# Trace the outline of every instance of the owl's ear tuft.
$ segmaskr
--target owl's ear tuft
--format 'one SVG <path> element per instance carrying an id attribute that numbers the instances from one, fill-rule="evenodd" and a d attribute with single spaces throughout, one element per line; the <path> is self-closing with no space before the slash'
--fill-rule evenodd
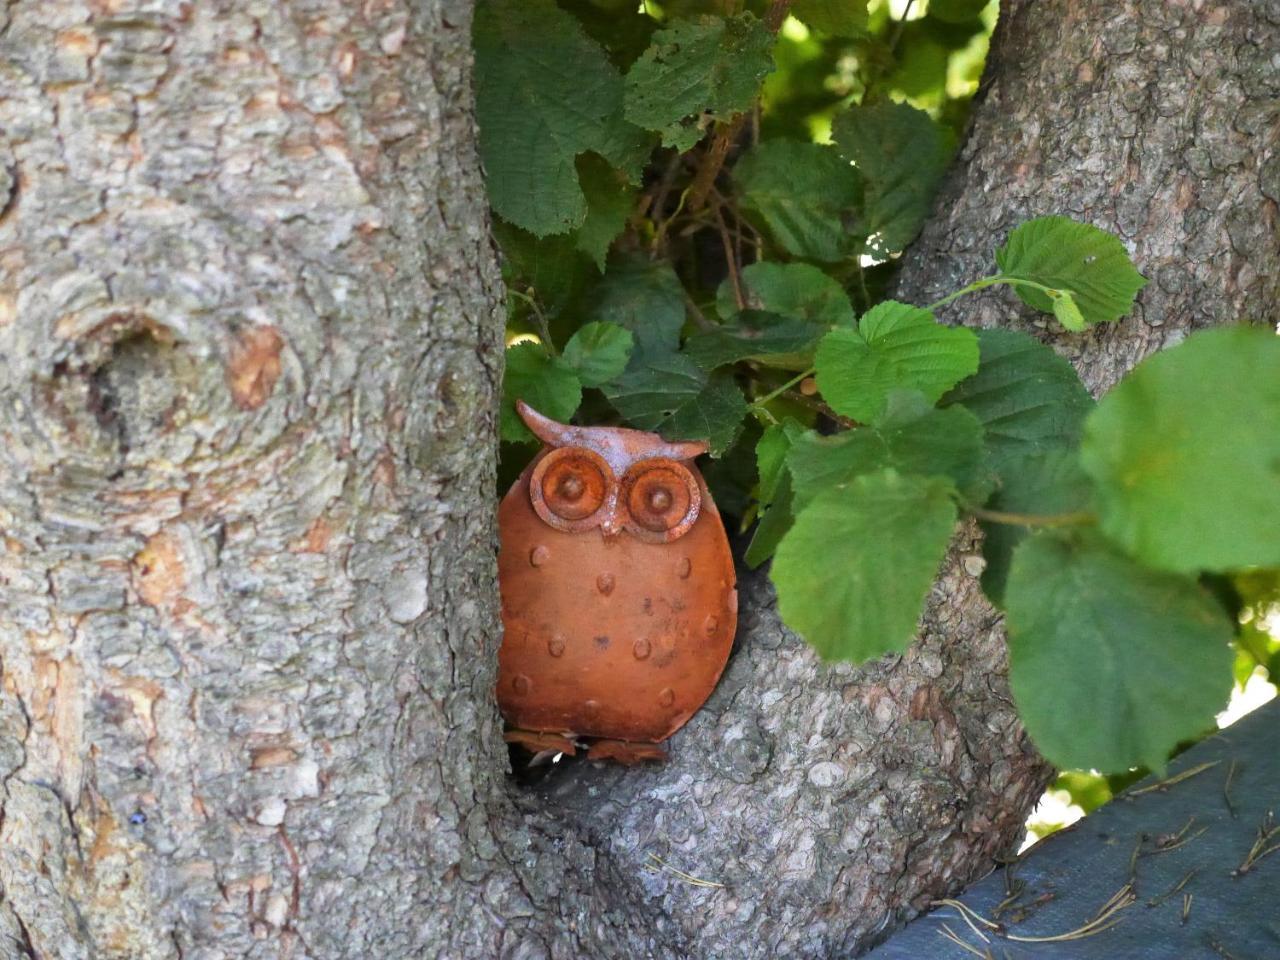
<path id="1" fill-rule="evenodd" d="M 574 442 L 576 428 L 555 421 L 543 415 L 519 398 L 515 404 L 517 413 L 532 433 L 547 445 L 554 447 L 566 446 Z"/>
<path id="2" fill-rule="evenodd" d="M 653 456 L 663 457 L 678 461 L 691 460 L 709 451 L 709 443 L 705 441 L 676 441 L 662 444 L 652 452 Z"/>

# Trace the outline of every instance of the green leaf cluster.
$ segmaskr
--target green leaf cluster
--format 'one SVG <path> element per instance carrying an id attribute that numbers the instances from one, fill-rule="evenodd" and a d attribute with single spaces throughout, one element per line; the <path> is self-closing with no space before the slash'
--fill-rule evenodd
<path id="1" fill-rule="evenodd" d="M 745 562 L 770 566 L 783 619 L 825 658 L 860 661 L 903 650 L 913 641 L 936 575 L 981 576 L 982 589 L 1007 618 L 1011 688 L 1030 736 L 1051 761 L 1112 771 L 1161 766 L 1173 746 L 1209 727 L 1232 682 L 1234 637 L 1245 666 L 1274 664 L 1280 652 L 1247 626 L 1261 584 L 1280 580 L 1280 337 L 1251 326 L 1200 333 L 1144 361 L 1098 402 L 1051 343 L 1015 329 L 966 329 L 946 306 L 983 290 L 1050 318 L 1052 343 L 1130 315 L 1145 282 L 1120 239 L 1096 226 L 1055 215 L 1034 218 L 993 239 L 995 269 L 928 306 L 888 299 L 900 252 L 918 236 L 935 202 L 966 107 L 949 80 L 990 33 L 996 5 L 968 0 L 932 0 L 924 17 L 895 22 L 886 5 L 797 0 L 782 31 L 749 12 L 723 16 L 692 0 L 642 10 L 596 0 L 479 0 L 475 22 L 477 121 L 509 299 L 502 414 L 503 474 L 511 478 L 537 449 L 514 409 L 518 398 L 557 420 L 622 425 L 707 442 L 713 459 L 704 472 L 723 513 L 749 535 Z M 981 556 L 947 557 L 952 534 L 962 520 L 981 528 Z"/>

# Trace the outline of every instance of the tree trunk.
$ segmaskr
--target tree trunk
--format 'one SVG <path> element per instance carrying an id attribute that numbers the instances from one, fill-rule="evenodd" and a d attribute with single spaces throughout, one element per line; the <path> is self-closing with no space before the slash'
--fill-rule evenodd
<path id="1" fill-rule="evenodd" d="M 1047 774 L 1018 727 L 1001 675 L 1003 636 L 960 560 L 975 548 L 967 533 L 949 562 L 915 648 L 864 668 L 825 667 L 778 623 L 764 578 L 746 577 L 738 649 L 715 696 L 674 741 L 672 762 L 652 771 L 578 765 L 528 791 L 511 786 L 491 691 L 498 634 L 494 568 L 494 413 L 503 317 L 473 145 L 466 4 L 460 0 L 298 0 L 294 3 L 28 0 L 0 12 L 0 583 L 0 957 L 74 958 L 835 956 L 866 945 L 879 931 L 986 868 L 1014 839 Z M 979 274 L 1004 229 L 1029 214 L 1066 211 L 1124 232 L 1152 281 L 1135 318 L 1072 343 L 1095 387 L 1180 329 L 1274 308 L 1276 290 L 1276 6 L 1242 1 L 1218 7 L 1045 1 L 1012 6 L 994 49 L 990 87 L 939 217 L 910 259 L 913 300 Z M 999 294 L 961 307 L 969 323 L 1000 323 L 1022 315 Z M 662 865 L 724 885 L 694 885 Z"/>

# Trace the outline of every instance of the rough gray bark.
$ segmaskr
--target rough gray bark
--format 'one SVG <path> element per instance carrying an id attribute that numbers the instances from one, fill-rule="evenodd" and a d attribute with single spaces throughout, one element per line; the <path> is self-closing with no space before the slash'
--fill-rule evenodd
<path id="1" fill-rule="evenodd" d="M 533 792 L 510 787 L 491 690 L 497 635 L 493 570 L 493 409 L 501 342 L 497 283 L 473 149 L 466 3 L 441 0 L 230 2 L 28 0 L 0 11 L 0 779 L 0 955 L 49 958 L 830 956 L 851 949 L 976 873 L 1013 840 L 1046 775 L 1016 723 L 1000 675 L 999 622 L 954 553 L 913 651 L 864 668 L 825 668 L 778 624 L 762 580 L 746 581 L 739 649 L 710 705 L 676 738 L 667 767 L 639 772 L 581 767 Z M 1179 306 L 1203 322 L 1274 302 L 1276 252 L 1261 241 L 1275 214 L 1275 5 L 1238 2 L 1218 8 L 1059 2 L 1019 5 L 997 43 L 993 82 L 955 186 L 914 262 L 930 277 L 972 276 L 1004 225 L 1043 209 L 1037 197 L 1139 236 L 1138 259 L 1154 277 L 1141 318 L 1087 339 L 1086 368 L 1114 372 L 1183 323 Z M 1203 147 L 1205 168 L 1179 191 L 1169 173 Z M 1218 21 L 1219 41 L 1193 51 L 1188 25 Z M 993 323 L 1018 312 L 991 297 L 973 319 Z M 658 868 L 650 856 L 724 887 L 699 887 Z M 1172 72 L 1150 49 L 1153 37 L 1187 68 Z"/>
<path id="2" fill-rule="evenodd" d="M 993 249 L 1017 223 L 1034 216 L 1065 213 L 1121 235 L 1148 282 L 1131 317 L 1081 336 L 1066 334 L 1050 321 L 1022 308 L 1010 292 L 995 290 L 957 302 L 945 315 L 971 326 L 1017 326 L 1038 329 L 1078 366 L 1088 386 L 1101 393 L 1143 357 L 1207 325 L 1237 322 L 1272 323 L 1280 319 L 1280 57 L 1280 4 L 1274 0 L 1129 0 L 1119 3 L 1016 0 L 1005 5 L 992 49 L 993 75 L 983 90 L 958 167 L 937 205 L 937 215 L 904 260 L 902 294 L 924 304 L 994 269 Z"/>

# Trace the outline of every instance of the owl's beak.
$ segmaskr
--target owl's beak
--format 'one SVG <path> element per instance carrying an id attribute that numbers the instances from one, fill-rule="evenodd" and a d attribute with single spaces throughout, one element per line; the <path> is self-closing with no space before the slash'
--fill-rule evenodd
<path id="1" fill-rule="evenodd" d="M 616 491 L 610 495 L 605 514 L 600 524 L 600 529 L 605 539 L 613 539 L 621 533 L 624 527 L 622 511 L 619 507 Z"/>

